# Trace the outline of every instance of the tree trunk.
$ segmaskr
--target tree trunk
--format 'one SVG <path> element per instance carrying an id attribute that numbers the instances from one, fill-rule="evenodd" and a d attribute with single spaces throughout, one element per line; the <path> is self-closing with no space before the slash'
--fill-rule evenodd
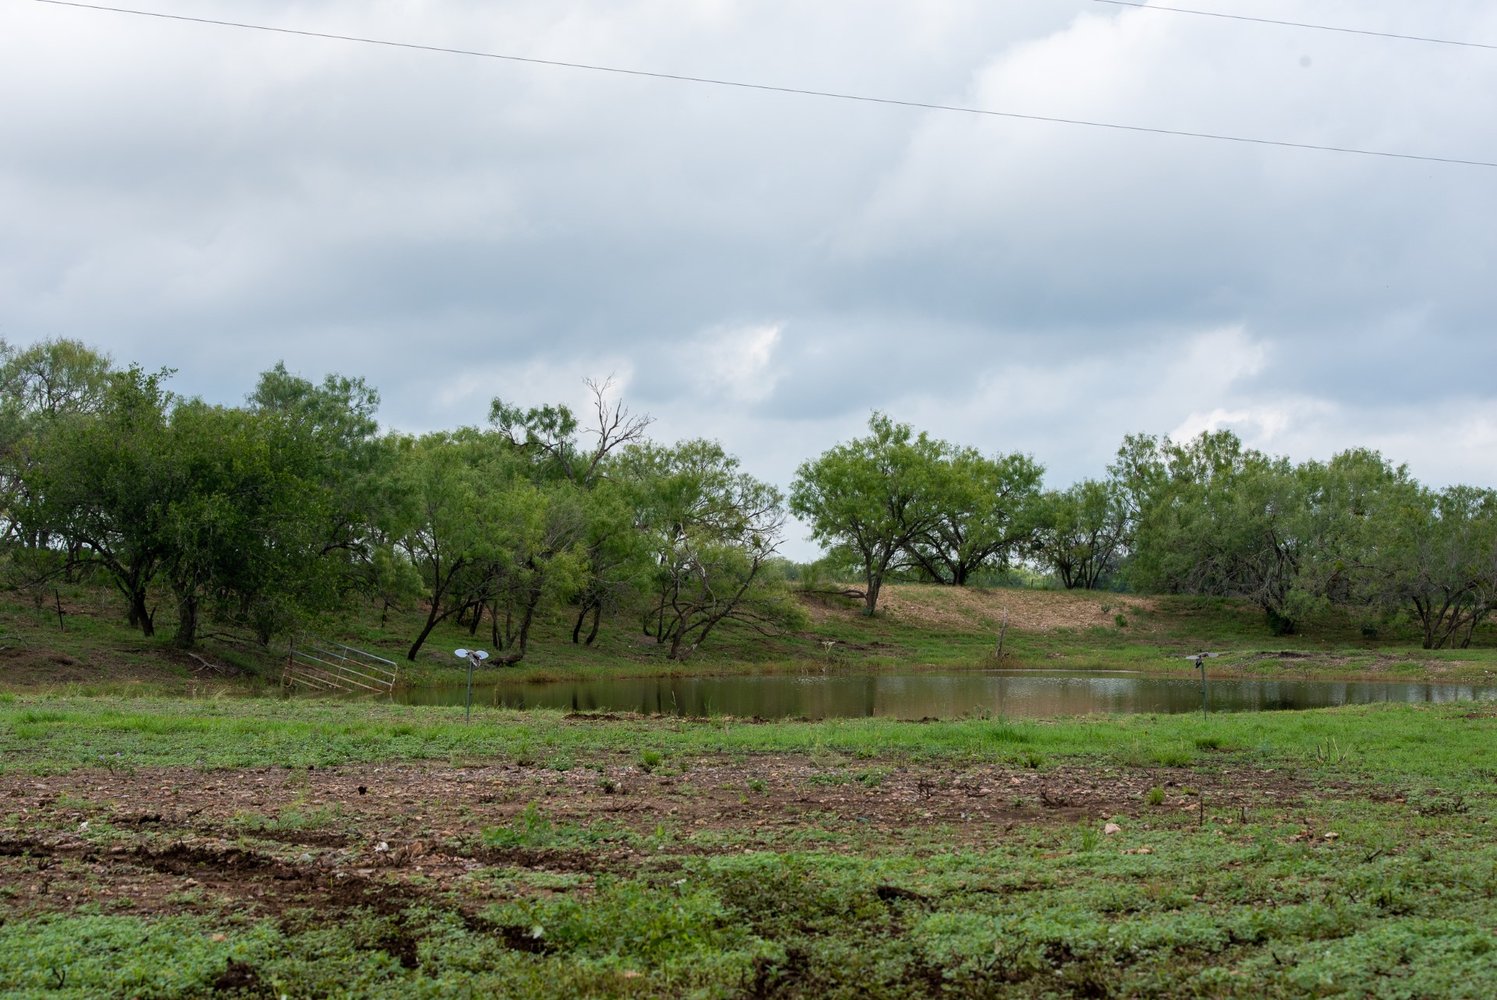
<path id="1" fill-rule="evenodd" d="M 539 587 L 533 587 L 528 597 L 528 603 L 523 615 L 518 636 L 518 651 L 521 656 L 525 655 L 528 645 L 528 637 L 538 605 L 542 595 Z"/>
<path id="2" fill-rule="evenodd" d="M 589 612 L 594 612 L 594 625 L 586 644 L 590 645 L 597 632 L 597 615 L 602 603 L 595 595 L 584 600 L 579 609 L 571 636 L 573 644 L 579 644 L 579 638 L 583 624 Z"/>
<path id="3" fill-rule="evenodd" d="M 591 647 L 598 634 L 600 626 L 602 602 L 599 601 L 594 603 L 593 610 L 593 620 L 591 628 L 585 640 L 585 645 Z"/>
<path id="4" fill-rule="evenodd" d="M 128 595 L 129 603 L 128 621 L 131 626 L 140 628 L 144 637 L 151 637 L 155 635 L 154 624 L 154 616 L 146 606 L 146 593 L 144 588 L 136 588 Z"/>
<path id="5" fill-rule="evenodd" d="M 414 662 L 419 651 L 437 624 L 451 613 L 439 613 L 438 606 L 434 604 L 431 608 L 426 623 L 408 652 L 406 657 L 408 661 Z"/>
<path id="6" fill-rule="evenodd" d="M 191 648 L 195 643 L 198 620 L 198 599 L 194 596 L 185 596 L 179 599 L 179 620 L 177 630 L 173 639 L 173 644 L 177 647 L 183 649 Z"/>

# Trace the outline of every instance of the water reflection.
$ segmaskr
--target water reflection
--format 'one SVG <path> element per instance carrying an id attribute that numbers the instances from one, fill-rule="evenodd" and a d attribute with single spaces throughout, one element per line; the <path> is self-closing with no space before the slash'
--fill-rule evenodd
<path id="1" fill-rule="evenodd" d="M 1199 711 L 1203 703 L 1199 678 L 1159 678 L 1127 674 L 992 672 L 811 676 L 791 675 L 598 680 L 551 683 L 524 683 L 481 677 L 474 685 L 474 703 L 513 707 L 696 716 L 717 714 L 772 719 L 791 717 L 820 718 L 881 716 L 904 719 L 955 718 L 982 712 L 1008 717 L 1124 713 L 1173 713 Z M 1318 708 L 1375 702 L 1426 703 L 1497 699 L 1497 685 L 1361 681 L 1273 680 L 1210 678 L 1206 688 L 1210 711 L 1256 711 Z M 397 699 L 412 704 L 463 704 L 464 688 L 426 688 L 397 694 Z"/>

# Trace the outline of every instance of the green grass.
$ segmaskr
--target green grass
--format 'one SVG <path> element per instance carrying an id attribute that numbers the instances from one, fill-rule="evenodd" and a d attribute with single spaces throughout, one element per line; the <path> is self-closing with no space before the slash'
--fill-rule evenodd
<path id="1" fill-rule="evenodd" d="M 630 754 L 642 770 L 653 770 L 669 759 L 696 754 L 806 753 L 873 762 L 882 759 L 992 761 L 1025 765 L 1075 759 L 1135 766 L 1188 766 L 1225 754 L 1246 754 L 1329 773 L 1370 773 L 1418 777 L 1442 784 L 1465 782 L 1464 774 L 1497 775 L 1497 719 L 1463 704 L 1419 706 L 1384 703 L 1310 712 L 1100 717 L 1028 721 L 968 719 L 919 724 L 879 718 L 745 724 L 727 718 L 696 722 L 645 718 L 608 723 L 567 722 L 558 711 L 475 708 L 471 723 L 463 722 L 463 709 L 280 699 L 105 699 L 23 696 L 0 705 L 0 771 L 60 772 L 82 767 L 298 767 L 425 759 L 457 761 L 502 757 L 525 763 L 606 752 Z"/>
<path id="2" fill-rule="evenodd" d="M 864 786 L 877 795 L 898 770 L 915 761 L 941 775 L 981 764 L 1082 768 L 1102 782 L 1120 767 L 1188 773 L 1190 809 L 1172 806 L 1158 786 L 1108 835 L 1099 816 L 1031 823 L 972 845 L 959 829 L 935 825 L 890 836 L 831 812 L 801 813 L 793 827 L 671 828 L 645 834 L 610 821 L 563 819 L 541 801 L 477 830 L 485 847 L 593 858 L 582 873 L 496 867 L 471 873 L 513 888 L 504 902 L 464 916 L 458 889 L 423 906 L 264 918 L 200 907 L 191 916 L 145 917 L 86 909 L 31 914 L 0 893 L 0 992 L 8 996 L 201 996 L 237 985 L 246 996 L 946 997 L 950 996 L 1485 997 L 1497 992 L 1497 715 L 1468 705 L 1363 707 L 1298 713 L 905 723 L 878 719 L 745 725 L 727 719 L 568 721 L 560 713 L 478 710 L 467 724 L 458 709 L 255 699 L 18 697 L 0 700 L 0 774 L 78 770 L 107 786 L 107 769 L 325 766 L 425 759 L 464 762 L 565 758 L 575 767 L 681 768 L 700 758 L 735 761 L 748 777 L 759 754 L 803 756 L 832 792 Z M 1235 767 L 1300 776 L 1305 797 L 1238 810 L 1212 804 L 1222 775 Z M 297 807 L 236 818 L 244 833 L 315 829 L 348 820 L 325 809 Z M 604 863 L 621 848 L 638 852 L 626 867 Z"/>
<path id="3" fill-rule="evenodd" d="M 110 898 L 41 907 L 0 884 L 0 994 L 19 997 L 380 996 L 614 997 L 1497 996 L 1497 717 L 1488 705 L 1374 705 L 1321 711 L 911 723 L 881 718 L 752 724 L 732 719 L 568 719 L 562 712 L 451 708 L 253 696 L 273 690 L 280 666 L 276 651 L 209 641 L 202 654 L 245 675 L 226 679 L 125 628 L 107 591 L 62 587 L 63 627 L 49 605 L 0 600 L 7 690 L 0 693 L 0 773 L 21 790 L 37 775 L 79 774 L 72 796 L 59 795 L 44 828 L 21 799 L 0 809 L 0 836 L 68 838 L 63 856 L 0 855 L 13 866 L 52 864 L 60 887 L 87 877 L 76 852 L 126 850 L 169 834 L 112 820 L 105 793 L 111 774 L 372 765 L 410 761 L 543 767 L 628 805 L 636 780 L 686 786 L 698 766 L 733 764 L 731 787 L 744 804 L 787 802 L 786 823 L 720 822 L 698 829 L 651 811 L 649 823 L 569 815 L 544 798 L 521 804 L 506 791 L 433 850 L 490 858 L 414 905 L 256 916 L 220 910 L 200 886 L 176 891 L 184 915 L 142 916 Z M 1488 679 L 1497 678 L 1497 632 L 1483 630 L 1476 650 L 1423 652 L 1395 625 L 1369 640 L 1351 620 L 1308 621 L 1299 636 L 1271 637 L 1256 609 L 1224 600 L 1156 599 L 1153 611 L 1098 593 L 1094 627 L 1007 633 L 1001 666 L 1193 674 L 1187 655 L 1209 648 L 1214 676 Z M 689 664 L 671 664 L 623 618 L 607 622 L 595 648 L 572 646 L 565 610 L 538 621 L 533 653 L 513 675 L 532 679 L 684 673 L 890 671 L 992 667 L 1001 590 L 975 603 L 959 592 L 922 587 L 927 616 L 861 616 L 849 605 L 794 634 L 770 639 L 728 627 Z M 1122 772 L 1137 776 L 1117 833 L 1104 833 L 1103 817 L 1068 813 L 974 834 L 959 821 L 879 830 L 827 807 L 799 811 L 796 796 L 892 795 L 911 766 L 944 788 L 970 768 L 995 766 L 1027 778 L 1108 781 Z M 383 830 L 359 829 L 357 807 L 309 804 L 298 795 L 276 807 L 250 803 L 216 832 L 245 844 L 286 840 L 286 857 L 321 851 L 316 840 L 381 841 Z M 383 626 L 368 608 L 318 630 L 399 660 L 415 628 L 411 611 Z M 1224 805 L 1226 784 L 1245 771 L 1292 777 L 1302 794 L 1241 809 Z M 462 681 L 451 647 L 474 644 L 465 629 L 441 628 L 411 674 L 420 681 Z M 503 901 L 477 914 L 464 909 L 463 887 L 501 886 Z M 802 784 L 790 788 L 771 765 L 788 757 L 804 763 Z M 334 864 L 350 846 L 317 855 Z"/>

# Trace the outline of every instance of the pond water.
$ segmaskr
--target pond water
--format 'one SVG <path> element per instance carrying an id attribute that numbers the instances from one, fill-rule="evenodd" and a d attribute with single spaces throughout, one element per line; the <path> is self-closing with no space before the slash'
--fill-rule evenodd
<path id="1" fill-rule="evenodd" d="M 1104 713 L 1176 713 L 1202 710 L 1200 677 L 1164 678 L 1125 673 L 987 671 L 979 672 L 857 675 L 779 675 L 595 680 L 547 683 L 513 682 L 489 673 L 474 677 L 473 703 L 516 708 L 539 708 L 695 716 L 719 714 L 770 719 L 882 716 L 903 719 L 952 719 L 983 712 L 1004 717 L 1034 717 Z M 1208 676 L 1207 695 L 1210 711 L 1251 711 L 1317 708 L 1375 702 L 1434 703 L 1468 700 L 1497 700 L 1497 683 L 1484 685 L 1380 681 L 1270 680 Z M 396 700 L 412 704 L 463 705 L 465 687 L 414 689 L 396 693 Z"/>

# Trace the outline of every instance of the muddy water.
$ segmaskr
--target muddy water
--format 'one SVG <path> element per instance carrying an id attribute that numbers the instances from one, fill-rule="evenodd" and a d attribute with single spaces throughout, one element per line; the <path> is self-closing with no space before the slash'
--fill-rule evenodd
<path id="1" fill-rule="evenodd" d="M 1106 713 L 1176 713 L 1202 710 L 1202 686 L 1198 677 L 1163 678 L 1121 673 L 984 672 L 838 676 L 810 675 L 599 680 L 539 684 L 509 682 L 490 671 L 475 678 L 473 703 L 519 708 L 545 707 L 581 711 L 611 711 L 698 716 L 716 714 L 773 719 L 788 717 L 823 718 L 880 716 L 907 719 L 949 719 L 985 712 L 995 716 L 1028 717 Z M 1483 685 L 1366 681 L 1263 680 L 1208 676 L 1205 698 L 1211 711 L 1295 710 L 1377 702 L 1431 703 L 1470 700 L 1497 700 L 1497 684 Z M 397 694 L 397 699 L 412 704 L 463 704 L 465 688 L 416 689 Z"/>

